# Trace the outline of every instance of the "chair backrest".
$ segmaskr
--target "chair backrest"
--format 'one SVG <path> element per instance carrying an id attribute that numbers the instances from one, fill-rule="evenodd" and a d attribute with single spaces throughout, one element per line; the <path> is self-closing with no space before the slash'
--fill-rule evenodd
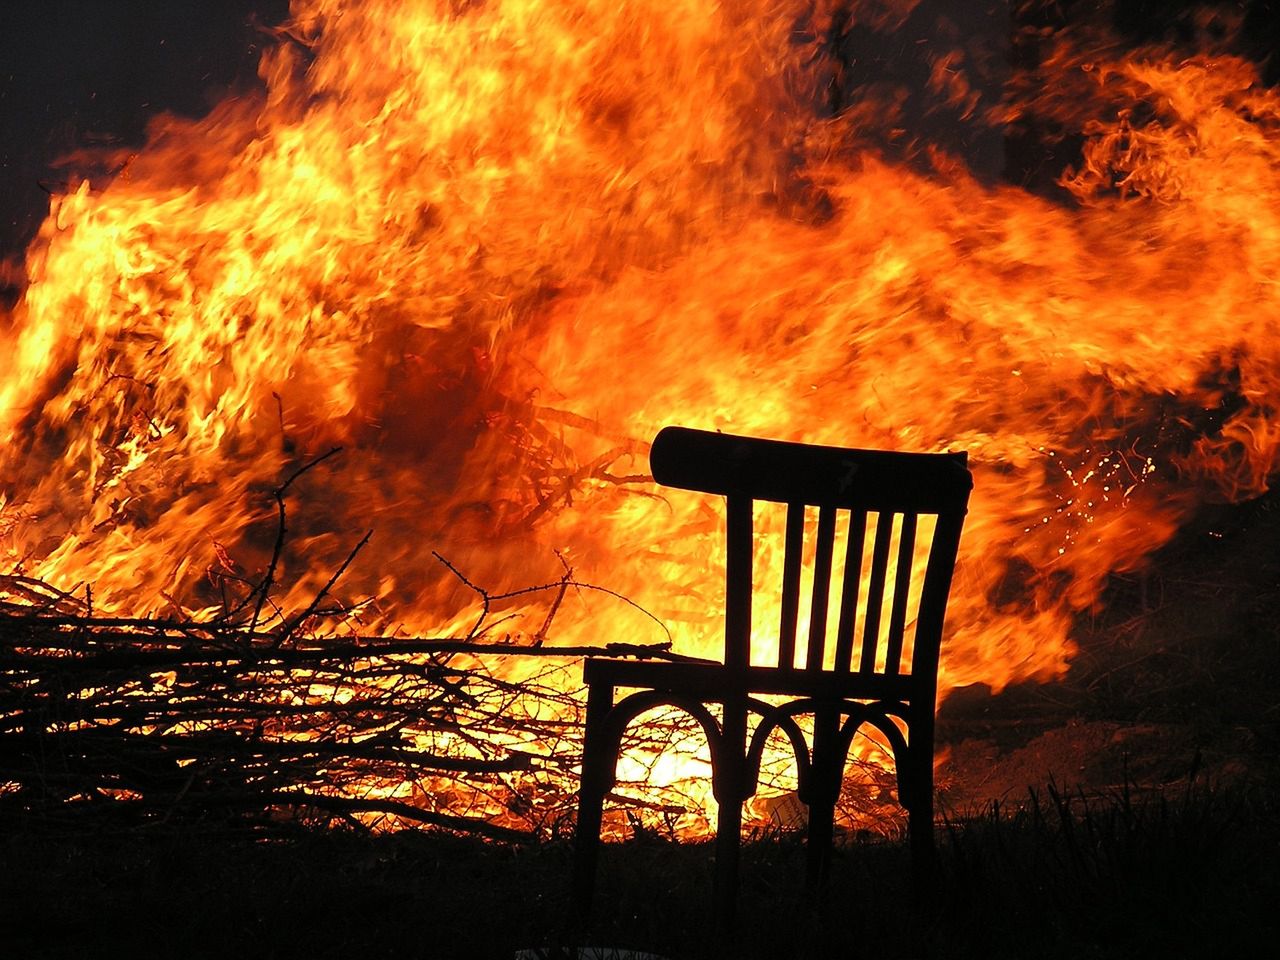
<path id="1" fill-rule="evenodd" d="M 776 665 L 779 670 L 828 671 L 861 677 L 913 675 L 932 689 L 936 674 L 943 619 L 972 481 L 965 454 L 921 454 L 828 447 L 742 437 L 669 426 L 656 436 L 651 453 L 651 472 L 661 484 L 727 497 L 726 617 L 725 664 L 730 668 L 750 665 L 755 500 L 786 504 L 782 559 Z M 796 648 L 802 580 L 811 581 L 808 637 Z M 828 610 L 832 596 L 839 596 L 832 649 Z"/>

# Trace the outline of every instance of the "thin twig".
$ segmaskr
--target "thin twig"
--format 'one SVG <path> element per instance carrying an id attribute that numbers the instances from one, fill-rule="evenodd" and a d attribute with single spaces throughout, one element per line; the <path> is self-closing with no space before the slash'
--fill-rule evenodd
<path id="1" fill-rule="evenodd" d="M 319 464 L 341 452 L 342 447 L 334 447 L 325 453 L 300 466 L 279 486 L 273 492 L 278 511 L 277 536 L 265 575 L 258 588 L 252 616 L 250 622 L 250 632 L 255 631 L 260 621 L 261 611 L 274 584 L 276 571 L 284 548 L 286 536 L 286 512 L 284 496 L 288 489 L 299 477 Z"/>
<path id="2" fill-rule="evenodd" d="M 283 625 L 276 643 L 277 646 L 292 635 L 296 629 L 314 615 L 321 601 L 336 584 L 361 550 L 369 541 L 374 533 L 371 528 L 352 549 L 338 568 L 323 587 L 318 591 L 309 604 L 301 613 L 288 621 Z"/>

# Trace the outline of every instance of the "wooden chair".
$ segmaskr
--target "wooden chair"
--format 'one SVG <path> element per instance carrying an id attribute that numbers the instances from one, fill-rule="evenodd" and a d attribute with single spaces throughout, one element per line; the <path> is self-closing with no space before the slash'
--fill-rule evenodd
<path id="1" fill-rule="evenodd" d="M 916 454 L 814 446 L 668 427 L 658 433 L 651 450 L 653 478 L 663 484 L 727 497 L 727 541 L 724 663 L 587 659 L 584 670 L 588 702 L 576 839 L 574 893 L 580 917 L 590 914 L 604 798 L 615 782 L 617 756 L 625 727 L 642 712 L 666 704 L 686 710 L 704 729 L 710 745 L 713 793 L 718 803 L 715 897 L 716 919 L 727 928 L 735 909 L 742 804 L 755 792 L 767 736 L 781 729 L 796 753 L 799 798 L 808 806 L 808 877 L 815 884 L 825 871 L 847 753 L 858 729 L 865 723 L 877 729 L 896 757 L 899 800 L 909 813 L 913 865 L 919 883 L 933 860 L 933 741 L 938 659 L 945 609 L 972 480 L 964 454 Z M 755 500 L 787 504 L 776 662 L 761 666 L 751 659 Z M 797 627 L 805 553 L 812 554 L 808 636 L 797 652 Z M 833 651 L 829 650 L 827 613 L 833 585 L 840 592 Z M 838 522 L 844 534 L 844 576 L 832 578 Z M 797 717 L 812 716 L 812 737 L 806 738 Z M 805 550 L 806 526 L 814 528 L 810 551 Z M 634 691 L 614 702 L 618 689 Z"/>

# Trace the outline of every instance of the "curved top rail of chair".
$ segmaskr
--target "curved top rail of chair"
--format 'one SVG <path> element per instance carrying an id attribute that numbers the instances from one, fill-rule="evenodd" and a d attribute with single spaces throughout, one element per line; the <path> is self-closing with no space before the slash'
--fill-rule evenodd
<path id="1" fill-rule="evenodd" d="M 821 446 L 755 438 L 670 426 L 661 430 L 651 446 L 650 465 L 655 480 L 664 485 L 727 496 L 735 494 L 784 503 L 828 504 L 843 508 L 935 514 L 964 509 L 973 483 L 965 453 L 907 453 Z"/>

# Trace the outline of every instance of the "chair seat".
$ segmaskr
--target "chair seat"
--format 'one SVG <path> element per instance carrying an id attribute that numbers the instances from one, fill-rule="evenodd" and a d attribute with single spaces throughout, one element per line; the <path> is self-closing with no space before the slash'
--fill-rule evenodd
<path id="1" fill-rule="evenodd" d="M 625 660 L 605 658 L 590 658 L 585 662 L 584 679 L 587 685 L 606 683 L 616 687 L 659 690 L 692 695 L 711 702 L 720 702 L 733 693 L 780 695 L 831 702 L 846 700 L 886 700 L 909 703 L 913 690 L 910 675 L 885 675 L 757 666 L 734 668 L 715 662 Z"/>

